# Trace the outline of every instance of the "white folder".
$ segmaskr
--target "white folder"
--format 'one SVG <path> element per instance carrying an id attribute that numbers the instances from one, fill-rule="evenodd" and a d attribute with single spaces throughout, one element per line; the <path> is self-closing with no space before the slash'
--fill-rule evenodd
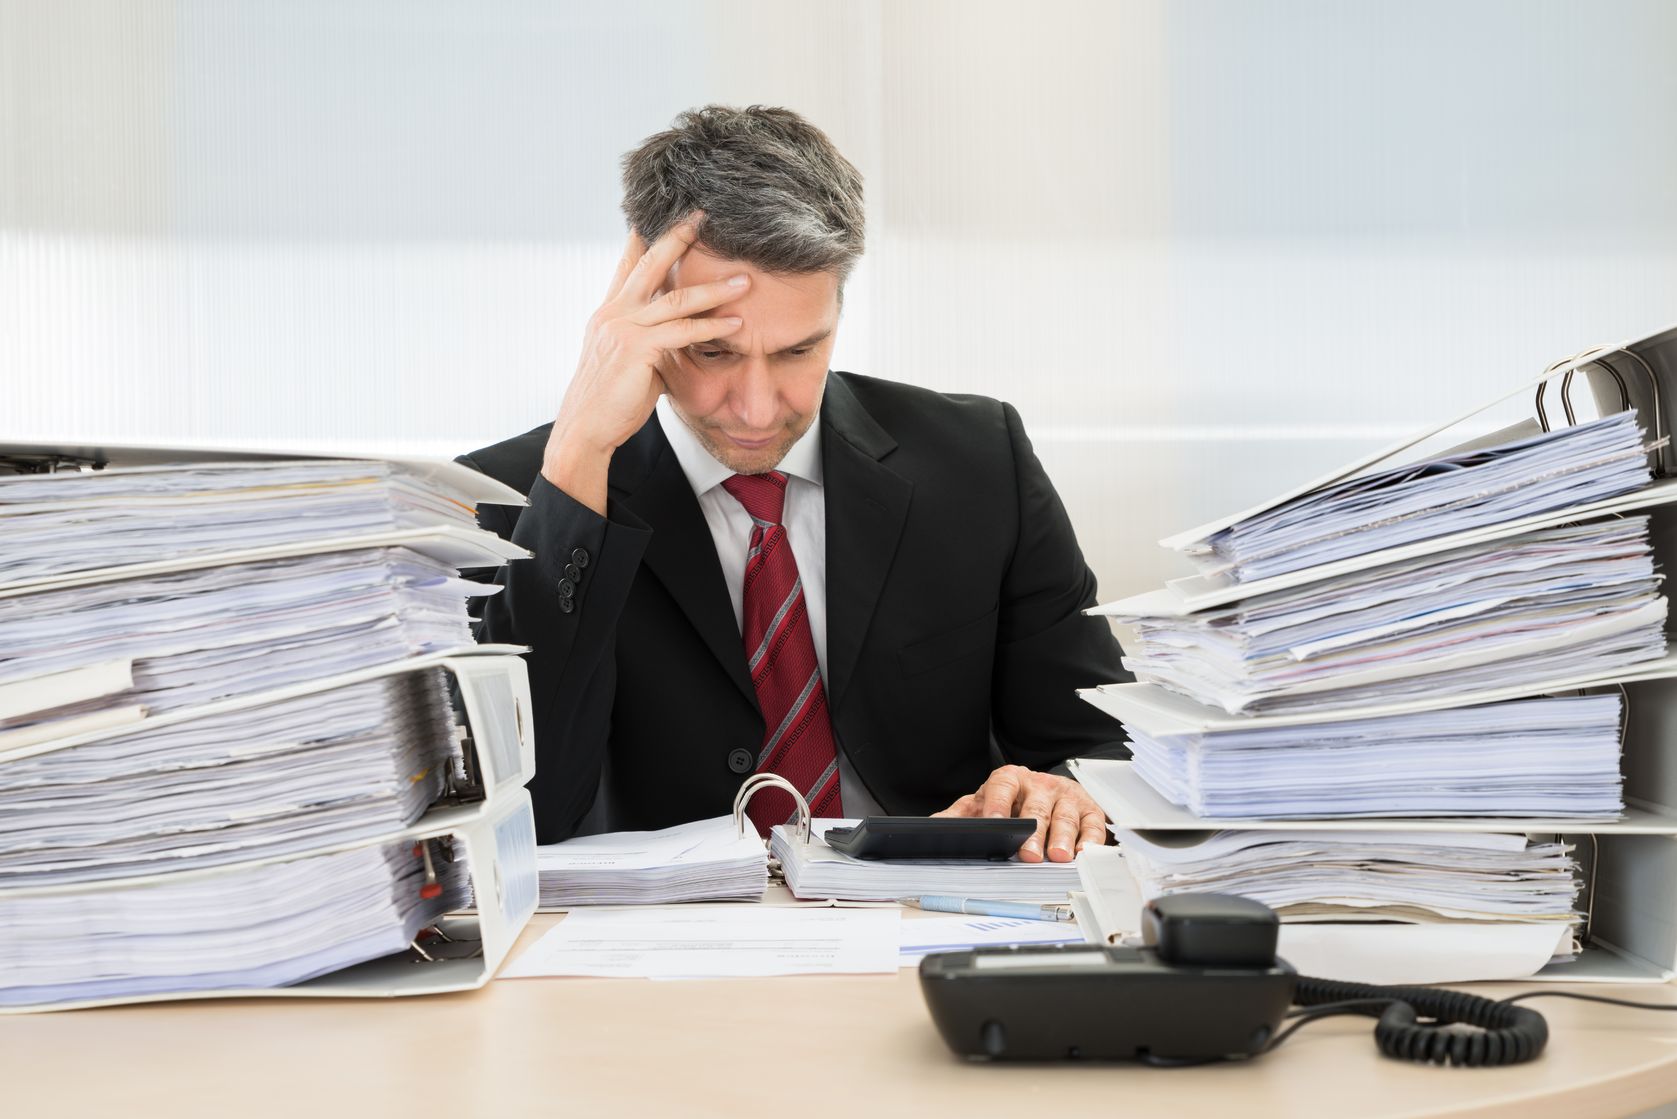
<path id="1" fill-rule="evenodd" d="M 449 940 L 428 953 L 409 952 L 365 963 L 289 987 L 158 994 L 2 1009 L 7 1014 L 187 998 L 270 997 L 388 997 L 474 989 L 491 979 L 537 906 L 537 877 L 534 818 L 529 795 L 523 786 L 535 772 L 534 735 L 527 672 L 523 659 L 504 646 L 486 646 L 476 653 L 419 657 L 292 687 L 157 716 L 155 724 L 172 723 L 406 673 L 441 668 L 454 676 L 466 715 L 468 771 L 477 777 L 469 802 L 435 807 L 413 825 L 380 837 L 225 865 L 88 884 L 67 884 L 0 891 L 0 909 L 8 896 L 140 889 L 160 881 L 234 875 L 250 867 L 293 861 L 345 850 L 450 836 L 465 853 L 477 914 L 444 918 L 437 926 Z M 64 739 L 0 757 L 0 765 L 10 758 L 65 748 L 131 729 L 123 728 Z"/>
<path id="2" fill-rule="evenodd" d="M 435 924 L 447 940 L 347 968 L 290 986 L 151 994 L 20 1007 L 0 1007 L 0 1013 L 34 1013 L 134 1003 L 206 998 L 395 997 L 477 989 L 492 979 L 535 909 L 537 890 L 534 819 L 528 791 L 516 787 L 475 805 L 435 810 L 407 829 L 350 846 L 357 847 L 449 837 L 466 860 L 477 909 L 475 915 L 446 917 Z M 234 875 L 249 867 L 308 858 L 350 848 L 329 848 L 293 855 L 180 873 L 210 878 Z M 165 876 L 148 876 L 103 885 L 96 889 L 138 890 Z"/>

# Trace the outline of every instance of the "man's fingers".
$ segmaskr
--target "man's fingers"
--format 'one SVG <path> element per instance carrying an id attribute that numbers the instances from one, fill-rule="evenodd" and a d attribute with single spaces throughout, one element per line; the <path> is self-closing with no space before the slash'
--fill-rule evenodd
<path id="1" fill-rule="evenodd" d="M 637 263 L 646 252 L 646 245 L 637 232 L 631 230 L 623 253 L 618 263 L 605 296 L 605 302 L 609 302 L 617 297 L 629 275 Z"/>
<path id="2" fill-rule="evenodd" d="M 637 305 L 643 305 L 651 300 L 673 266 L 697 239 L 702 215 L 693 215 L 672 227 L 649 248 L 632 267 L 617 295 L 618 300 L 626 299 Z"/>
<path id="3" fill-rule="evenodd" d="M 1057 801 L 1053 808 L 1048 829 L 1046 857 L 1051 862 L 1067 862 L 1072 860 L 1075 856 L 1080 827 L 1079 804 L 1073 798 L 1065 797 Z"/>
<path id="4" fill-rule="evenodd" d="M 1047 796 L 1039 793 L 1028 796 L 1019 809 L 1018 817 L 1022 819 L 1032 819 L 1037 824 L 1033 833 L 1020 848 L 1020 861 L 1037 862 L 1042 860 L 1044 852 L 1044 843 L 1048 833 L 1049 822 L 1053 808 L 1053 801 Z"/>
<path id="5" fill-rule="evenodd" d="M 702 342 L 724 337 L 740 328 L 742 321 L 738 316 L 676 319 L 651 328 L 647 332 L 647 339 L 659 350 L 676 350 Z"/>
<path id="6" fill-rule="evenodd" d="M 678 318 L 689 317 L 720 306 L 743 295 L 749 286 L 749 277 L 743 274 L 726 280 L 673 289 L 628 317 L 630 322 L 650 327 Z"/>
<path id="7" fill-rule="evenodd" d="M 1006 818 L 1014 816 L 1014 806 L 1020 792 L 1020 779 L 1016 774 L 1005 768 L 996 771 L 986 780 L 977 793 L 981 816 Z"/>

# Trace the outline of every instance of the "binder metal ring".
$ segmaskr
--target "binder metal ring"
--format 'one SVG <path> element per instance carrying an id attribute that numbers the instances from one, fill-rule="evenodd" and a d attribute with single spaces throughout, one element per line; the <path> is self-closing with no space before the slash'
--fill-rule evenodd
<path id="1" fill-rule="evenodd" d="M 1599 346 L 1553 363 L 1545 369 L 1543 378 L 1536 387 L 1534 401 L 1537 418 L 1543 431 L 1548 433 L 1552 428 L 1543 401 L 1552 374 L 1564 366 L 1568 367 L 1562 376 L 1561 389 L 1562 406 L 1568 425 L 1576 424 L 1576 416 L 1570 397 L 1571 384 L 1575 374 L 1593 364 L 1612 377 L 1619 390 L 1621 410 L 1629 410 L 1633 404 L 1623 374 L 1607 359 L 1621 353 L 1635 362 L 1645 376 L 1650 389 L 1653 436 L 1653 450 L 1656 457 L 1655 477 L 1667 477 L 1670 471 L 1667 460 L 1668 442 L 1664 428 L 1663 408 L 1657 375 L 1641 356 L 1622 346 Z"/>
<path id="2" fill-rule="evenodd" d="M 744 838 L 750 825 L 746 816 L 746 806 L 756 793 L 766 788 L 780 788 L 790 793 L 796 803 L 796 837 L 806 845 L 810 842 L 811 811 L 806 799 L 793 784 L 778 774 L 761 772 L 753 774 L 743 782 L 736 796 L 733 807 L 733 817 L 738 834 Z"/>

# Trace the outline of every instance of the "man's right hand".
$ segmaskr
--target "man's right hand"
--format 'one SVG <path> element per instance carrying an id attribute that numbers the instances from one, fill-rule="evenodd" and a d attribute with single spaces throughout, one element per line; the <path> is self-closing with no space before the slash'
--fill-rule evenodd
<path id="1" fill-rule="evenodd" d="M 668 353 L 733 333 L 742 324 L 740 317 L 693 317 L 743 296 L 750 282 L 744 274 L 723 281 L 666 290 L 670 271 L 697 240 L 702 215 L 695 214 L 675 225 L 649 248 L 632 231 L 604 302 L 589 320 L 580 358 L 546 447 L 542 472 L 548 482 L 603 516 L 606 512 L 608 467 L 613 452 L 645 424 L 666 387 L 657 367 Z"/>

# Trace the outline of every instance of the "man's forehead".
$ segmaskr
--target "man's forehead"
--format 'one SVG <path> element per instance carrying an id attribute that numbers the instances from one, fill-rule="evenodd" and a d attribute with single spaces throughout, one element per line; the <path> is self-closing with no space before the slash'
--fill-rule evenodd
<path id="1" fill-rule="evenodd" d="M 836 294 L 838 287 L 837 276 L 827 272 L 797 273 L 768 272 L 746 261 L 718 256 L 701 244 L 690 247 L 670 271 L 675 286 L 684 287 L 721 280 L 742 273 L 751 277 L 754 288 L 786 289 L 789 294 L 823 297 Z"/>
<path id="2" fill-rule="evenodd" d="M 721 280 L 743 273 L 751 278 L 750 286 L 739 298 L 699 314 L 701 318 L 735 314 L 743 320 L 741 330 L 712 344 L 715 348 L 749 352 L 775 353 L 820 342 L 831 335 L 838 319 L 837 278 L 829 273 L 769 273 L 742 261 L 719 257 L 695 246 L 672 268 L 671 283 L 673 287 L 689 287 Z"/>

